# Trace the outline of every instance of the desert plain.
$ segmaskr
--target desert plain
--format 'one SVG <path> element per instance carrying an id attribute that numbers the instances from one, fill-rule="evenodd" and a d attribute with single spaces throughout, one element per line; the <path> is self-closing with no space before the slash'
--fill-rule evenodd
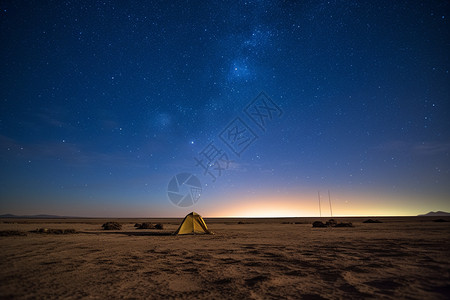
<path id="1" fill-rule="evenodd" d="M 161 299 L 174 298 L 191 299 L 368 299 L 372 298 L 395 299 L 450 299 L 450 222 L 432 222 L 437 217 L 377 217 L 382 223 L 368 224 L 363 222 L 366 218 L 334 218 L 339 221 L 352 222 L 353 228 L 312 228 L 312 222 L 328 218 L 291 218 L 257 219 L 208 218 L 204 221 L 215 235 L 172 235 L 183 219 L 0 219 L 0 232 L 17 231 L 27 235 L 0 235 L 0 299 Z M 133 225 L 138 222 L 158 222 L 164 225 L 164 230 L 147 229 L 137 230 Z M 75 229 L 77 233 L 55 234 L 29 232 L 39 228 L 60 229 Z M 109 220 L 123 224 L 122 230 L 103 231 L 101 225 Z"/>

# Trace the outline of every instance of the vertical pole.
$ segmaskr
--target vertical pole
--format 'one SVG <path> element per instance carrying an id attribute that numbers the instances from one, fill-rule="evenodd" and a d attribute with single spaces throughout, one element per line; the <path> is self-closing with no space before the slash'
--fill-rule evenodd
<path id="1" fill-rule="evenodd" d="M 333 217 L 332 210 L 331 199 L 330 195 L 330 191 L 328 190 L 329 201 L 330 209 L 331 217 Z"/>
<path id="2" fill-rule="evenodd" d="M 318 191 L 318 196 L 319 204 L 319 208 L 320 218 L 321 216 L 321 206 L 320 195 L 320 191 Z"/>

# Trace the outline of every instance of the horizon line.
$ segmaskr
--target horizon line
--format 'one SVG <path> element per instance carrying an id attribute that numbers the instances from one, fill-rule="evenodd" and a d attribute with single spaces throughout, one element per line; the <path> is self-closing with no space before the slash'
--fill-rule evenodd
<path id="1" fill-rule="evenodd" d="M 165 219 L 184 218 L 186 215 L 174 216 L 74 216 L 54 215 L 46 214 L 24 215 L 17 215 L 8 213 L 0 215 L 0 219 L 4 219 L 25 218 L 34 219 L 32 218 L 47 219 L 53 219 L 57 218 L 66 219 L 109 219 L 107 218 L 116 219 Z M 203 218 L 235 218 L 258 219 L 272 219 L 295 218 L 322 218 L 320 219 L 329 218 L 352 218 L 375 217 L 437 217 L 432 215 L 426 215 L 430 213 L 424 213 L 426 214 L 412 215 L 345 215 L 323 216 L 206 216 L 202 215 Z M 442 211 L 437 211 L 448 214 L 450 217 L 450 213 Z"/>

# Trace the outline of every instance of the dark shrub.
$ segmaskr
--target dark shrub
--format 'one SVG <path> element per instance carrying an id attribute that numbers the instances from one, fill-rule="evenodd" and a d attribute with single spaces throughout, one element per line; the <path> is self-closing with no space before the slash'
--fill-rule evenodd
<path id="1" fill-rule="evenodd" d="M 116 222 L 106 222 L 108 223 L 104 223 L 102 226 L 104 230 L 120 230 L 122 229 L 122 225 L 120 223 Z"/>
<path id="2" fill-rule="evenodd" d="M 329 220 L 324 224 L 329 227 L 333 227 L 337 225 L 337 221 L 333 220 L 335 219 L 331 219 Z"/>
<path id="3" fill-rule="evenodd" d="M 313 227 L 318 228 L 328 227 L 327 226 L 327 225 L 320 221 L 316 221 L 312 223 Z"/>
<path id="4" fill-rule="evenodd" d="M 53 234 L 73 234 L 78 232 L 74 229 L 54 229 L 44 228 L 40 228 L 30 232 L 38 233 Z"/>
<path id="5" fill-rule="evenodd" d="M 333 226 L 336 227 L 353 227 L 352 223 L 350 222 L 346 223 L 344 222 L 340 222 L 342 223 L 338 223 Z"/>
<path id="6" fill-rule="evenodd" d="M 139 229 L 153 229 L 155 228 L 155 224 L 154 226 L 153 224 L 149 222 L 145 222 L 145 223 L 140 224 L 140 226 L 136 228 Z"/>
<path id="7" fill-rule="evenodd" d="M 319 228 L 324 227 L 353 227 L 352 223 L 350 222 L 347 223 L 343 222 L 338 223 L 338 222 L 333 219 L 331 219 L 325 223 L 318 221 L 313 222 L 313 227 Z"/>
<path id="8" fill-rule="evenodd" d="M 363 221 L 363 223 L 383 223 L 381 221 L 377 220 L 368 219 L 368 220 Z"/>
<path id="9" fill-rule="evenodd" d="M 26 233 L 22 231 L 12 230 L 7 230 L 3 231 L 0 231 L 0 236 L 24 236 L 28 235 Z"/>

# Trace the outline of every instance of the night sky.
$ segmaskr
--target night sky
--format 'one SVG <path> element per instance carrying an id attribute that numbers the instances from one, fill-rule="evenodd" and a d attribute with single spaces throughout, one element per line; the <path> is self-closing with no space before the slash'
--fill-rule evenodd
<path id="1" fill-rule="evenodd" d="M 193 210 L 205 216 L 319 216 L 318 193 L 322 196 L 322 216 L 330 216 L 328 194 L 330 190 L 333 215 L 415 215 L 433 210 L 450 211 L 450 52 L 449 1 L 98 1 L 1 1 L 0 9 L 0 213 L 27 214 L 54 214 L 70 216 L 181 217 Z M 173 205 L 169 193 L 171 179 L 178 174 L 194 175 L 202 185 L 193 206 Z M 180 195 L 190 190 L 180 185 Z"/>

